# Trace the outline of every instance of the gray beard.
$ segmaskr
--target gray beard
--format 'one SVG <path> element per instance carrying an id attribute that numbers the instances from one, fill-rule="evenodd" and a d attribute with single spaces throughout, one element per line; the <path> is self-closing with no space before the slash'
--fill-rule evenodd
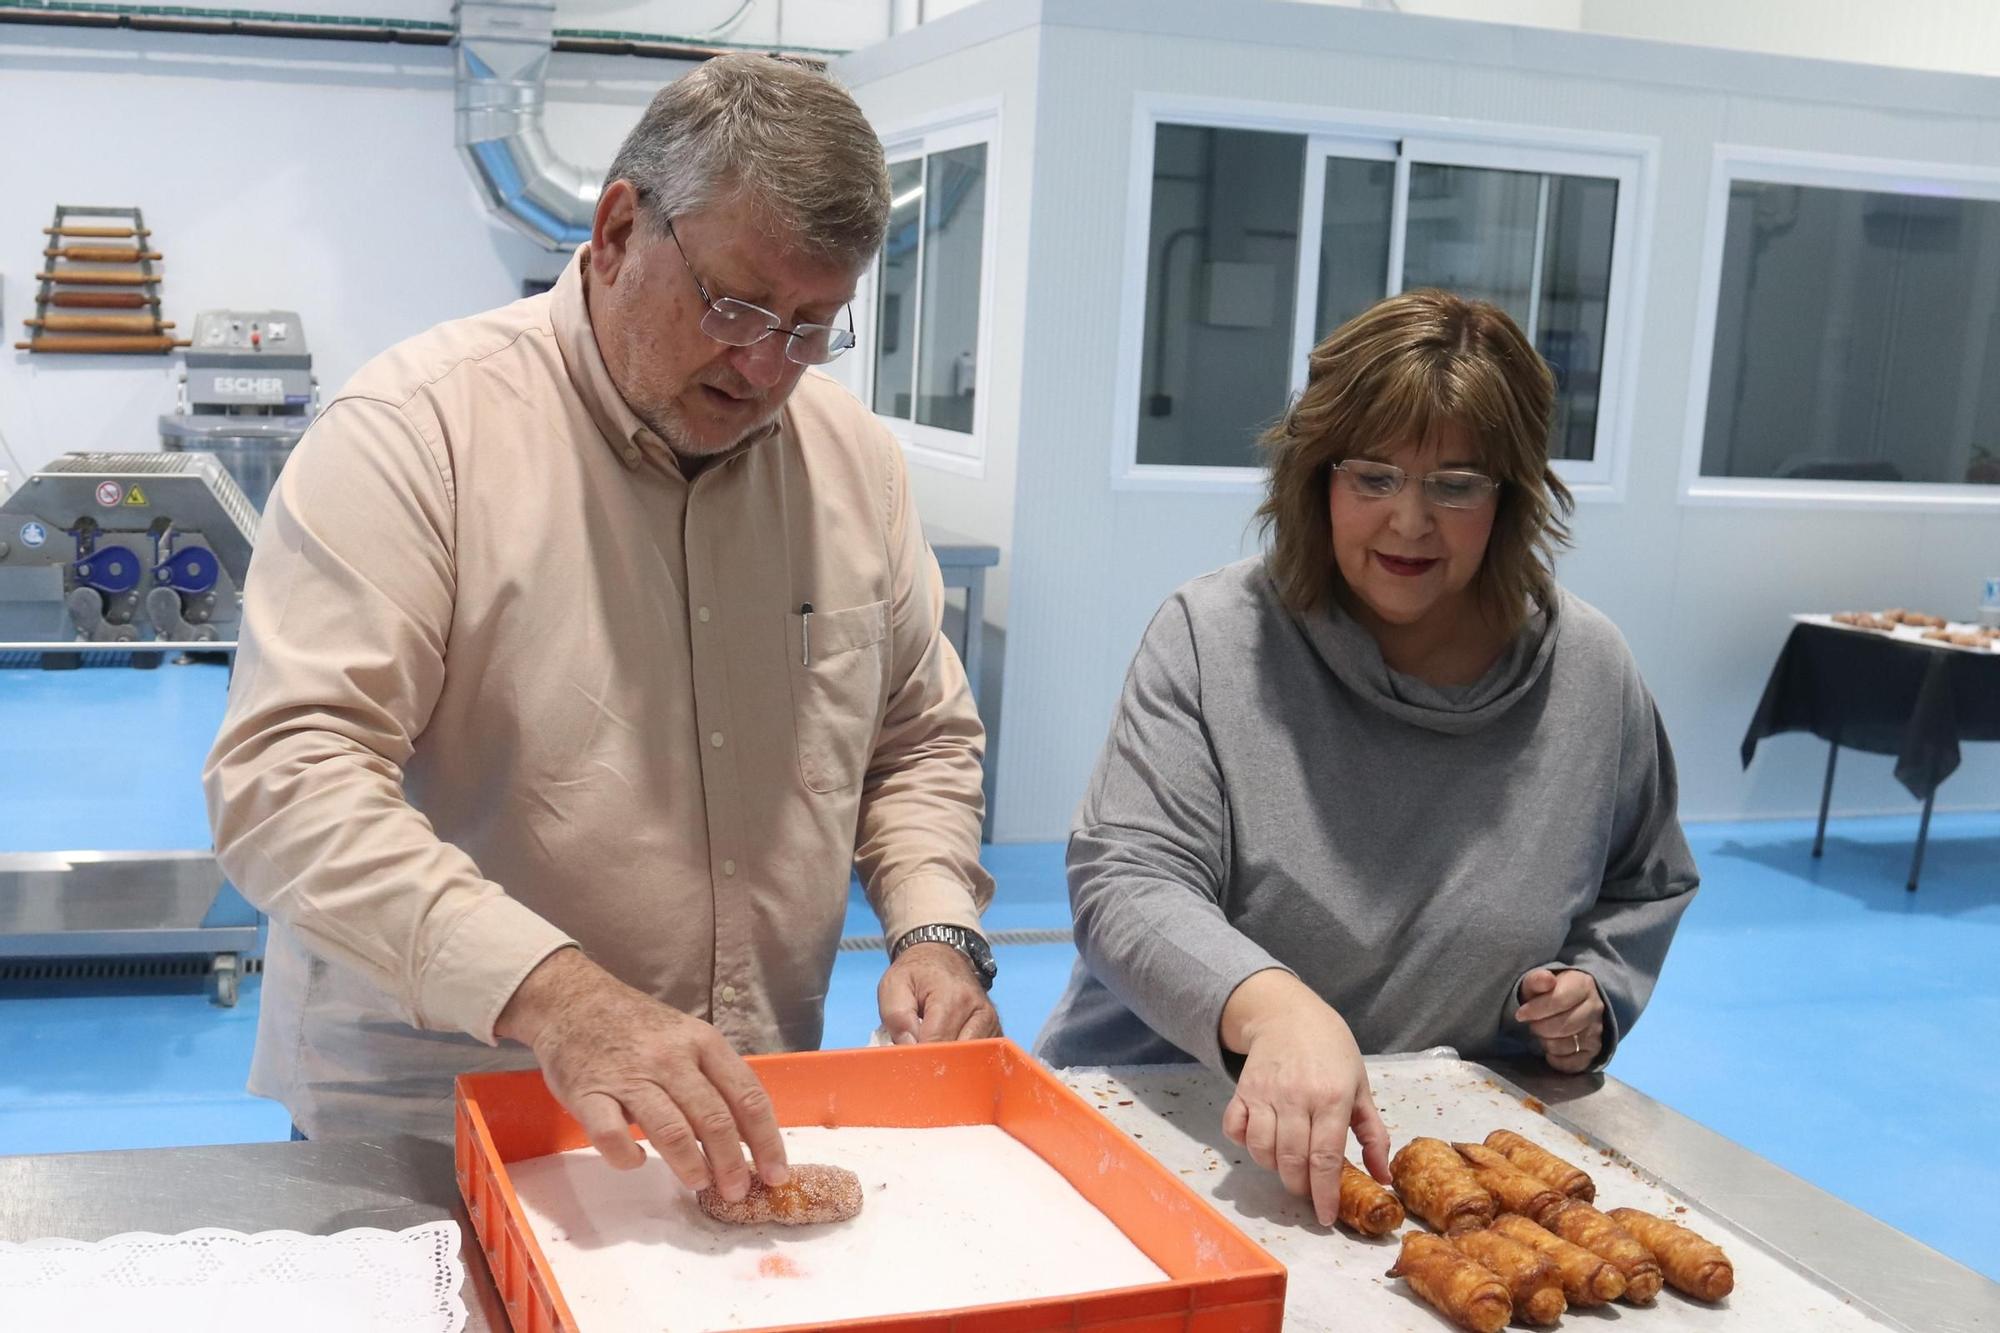
<path id="1" fill-rule="evenodd" d="M 657 405 L 633 403 L 628 398 L 628 404 L 639 419 L 662 440 L 690 477 L 716 459 L 733 452 L 749 440 L 766 432 L 784 410 L 782 401 L 735 438 L 720 445 L 699 445 L 690 441 L 679 406 L 672 402 Z"/>

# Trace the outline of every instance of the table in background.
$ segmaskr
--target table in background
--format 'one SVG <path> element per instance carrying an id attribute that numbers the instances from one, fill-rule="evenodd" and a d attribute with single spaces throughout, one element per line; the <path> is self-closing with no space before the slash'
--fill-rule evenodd
<path id="1" fill-rule="evenodd" d="M 1838 751 L 1841 746 L 1897 757 L 1895 776 L 1924 806 L 1906 888 L 1917 889 L 1936 790 L 1959 766 L 1961 741 L 2000 741 L 2000 653 L 1980 653 L 1873 632 L 1811 623 L 1796 623 L 1779 656 L 1741 746 L 1741 758 L 1747 769 L 1761 740 L 1788 731 L 1808 731 L 1830 744 L 1812 856 L 1821 856 Z"/>
<path id="2" fill-rule="evenodd" d="M 945 588 L 961 588 L 965 594 L 965 627 L 957 648 L 977 705 L 982 687 L 984 582 L 987 569 L 997 565 L 1000 555 L 998 547 L 926 523 L 924 533 L 938 563 Z"/>

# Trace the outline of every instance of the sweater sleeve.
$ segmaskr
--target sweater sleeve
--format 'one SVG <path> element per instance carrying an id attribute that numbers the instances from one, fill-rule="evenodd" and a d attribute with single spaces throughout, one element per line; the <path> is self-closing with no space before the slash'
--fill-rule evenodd
<path id="1" fill-rule="evenodd" d="M 1156 613 L 1128 673 L 1114 722 L 1073 826 L 1068 852 L 1068 871 L 1078 950 L 1093 975 L 1144 1022 L 1178 1047 L 1218 1070 L 1228 1072 L 1218 1033 L 1223 1008 L 1236 987 L 1255 972 L 1283 966 L 1228 921 L 1224 908 L 1230 864 L 1228 797 L 1202 716 L 1198 652 L 1185 605 L 1177 596 Z"/>
<path id="2" fill-rule="evenodd" d="M 1595 902 L 1573 920 L 1553 967 L 1582 969 L 1592 975 L 1606 1004 L 1604 1043 L 1596 1067 L 1606 1064 L 1649 1002 L 1676 929 L 1698 886 L 1699 875 L 1678 818 L 1678 781 L 1670 745 L 1656 704 L 1627 657 L 1622 748 L 1619 764 L 1619 789 L 1610 854 Z M 1525 1037 L 1525 1029 L 1510 1022 L 1510 1030 Z"/>

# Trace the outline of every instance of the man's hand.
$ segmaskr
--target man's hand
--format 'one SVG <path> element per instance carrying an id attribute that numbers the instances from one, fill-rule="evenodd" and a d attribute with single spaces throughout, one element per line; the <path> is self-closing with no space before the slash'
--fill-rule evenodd
<path id="1" fill-rule="evenodd" d="M 625 985 L 572 948 L 564 948 L 539 964 L 518 988 L 496 1023 L 496 1034 L 530 1046 L 557 1100 L 579 1121 L 604 1159 L 621 1170 L 640 1166 L 645 1155 L 629 1135 L 628 1124 L 637 1124 L 683 1184 L 696 1191 L 714 1184 L 728 1201 L 741 1200 L 750 1184 L 742 1147 L 747 1142 L 765 1184 L 780 1185 L 788 1176 L 784 1146 L 769 1097 L 751 1070 L 713 1027 Z"/>
<path id="2" fill-rule="evenodd" d="M 890 966 L 878 986 L 878 1002 L 884 1030 L 896 1044 L 974 1039 L 1001 1036 L 1000 1019 L 970 961 L 956 949 L 944 943 L 927 942 L 910 945 Z"/>
<path id="3" fill-rule="evenodd" d="M 1515 1015 L 1516 1021 L 1526 1024 L 1539 1043 L 1547 1063 L 1558 1072 L 1579 1073 L 1589 1069 L 1602 1051 L 1605 1007 L 1593 976 L 1575 967 L 1557 972 L 1544 967 L 1528 972 L 1519 985 L 1519 998 L 1522 1002 Z"/>
<path id="4" fill-rule="evenodd" d="M 1388 1184 L 1388 1132 L 1374 1104 L 1362 1056 L 1345 1020 L 1316 994 L 1287 973 L 1275 969 L 1257 973 L 1238 986 L 1225 1006 L 1221 1035 L 1225 1049 L 1240 1051 L 1246 1057 L 1236 1091 L 1225 1110 L 1222 1127 L 1228 1138 L 1245 1146 L 1259 1165 L 1278 1174 L 1288 1192 L 1309 1200 L 1322 1226 L 1333 1226 L 1338 1210 L 1341 1173 L 1350 1129 L 1361 1150 L 1363 1170 Z"/>

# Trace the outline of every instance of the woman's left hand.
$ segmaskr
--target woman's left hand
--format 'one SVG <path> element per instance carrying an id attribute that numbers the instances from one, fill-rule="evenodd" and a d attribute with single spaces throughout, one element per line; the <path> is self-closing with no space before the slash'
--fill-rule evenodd
<path id="1" fill-rule="evenodd" d="M 1594 1063 L 1602 1049 L 1605 1005 L 1592 975 L 1579 969 L 1553 970 L 1538 967 L 1523 978 L 1519 988 L 1520 1005 L 1515 1014 L 1516 1021 L 1525 1023 L 1540 1044 L 1546 1063 L 1561 1073 L 1581 1073 Z"/>

